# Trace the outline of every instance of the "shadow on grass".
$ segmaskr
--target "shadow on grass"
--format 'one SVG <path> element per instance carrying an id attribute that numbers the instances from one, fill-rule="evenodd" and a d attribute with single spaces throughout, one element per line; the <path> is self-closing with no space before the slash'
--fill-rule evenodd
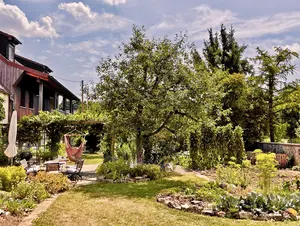
<path id="1" fill-rule="evenodd" d="M 77 192 L 81 192 L 86 194 L 90 196 L 91 198 L 104 197 L 118 196 L 130 198 L 146 198 L 150 199 L 155 197 L 158 194 L 164 189 L 183 187 L 189 184 L 188 182 L 170 180 L 166 179 L 161 179 L 159 180 L 152 181 L 141 183 L 119 183 L 121 184 L 113 183 L 100 183 L 79 187 L 72 191 Z"/>

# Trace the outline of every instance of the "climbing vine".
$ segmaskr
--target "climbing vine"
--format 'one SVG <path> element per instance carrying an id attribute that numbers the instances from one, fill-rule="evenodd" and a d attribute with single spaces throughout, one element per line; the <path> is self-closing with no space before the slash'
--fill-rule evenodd
<path id="1" fill-rule="evenodd" d="M 106 116 L 101 114 L 81 113 L 65 115 L 57 111 L 53 111 L 51 112 L 41 112 L 37 115 L 33 116 L 25 116 L 19 121 L 18 126 L 18 135 L 17 139 L 20 144 L 24 143 L 37 144 L 42 138 L 42 132 L 45 132 L 49 140 L 48 144 L 52 152 L 57 152 L 59 148 L 59 143 L 63 135 L 73 129 L 77 129 L 87 133 L 90 128 L 92 124 L 104 124 L 108 120 Z"/>

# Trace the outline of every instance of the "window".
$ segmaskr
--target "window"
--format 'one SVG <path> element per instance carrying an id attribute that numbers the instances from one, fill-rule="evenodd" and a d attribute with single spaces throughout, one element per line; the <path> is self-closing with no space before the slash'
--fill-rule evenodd
<path id="1" fill-rule="evenodd" d="M 22 107 L 26 107 L 26 93 L 24 89 L 21 89 L 21 95 L 20 106 Z"/>
<path id="2" fill-rule="evenodd" d="M 31 91 L 29 94 L 29 108 L 33 109 L 34 107 L 34 95 Z"/>
<path id="3" fill-rule="evenodd" d="M 9 44 L 8 47 L 8 60 L 13 61 L 14 61 L 15 49 L 14 45 Z"/>

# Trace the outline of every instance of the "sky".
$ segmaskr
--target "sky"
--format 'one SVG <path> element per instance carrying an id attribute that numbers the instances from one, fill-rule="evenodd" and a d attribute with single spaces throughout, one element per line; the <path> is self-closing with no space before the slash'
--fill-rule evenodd
<path id="1" fill-rule="evenodd" d="M 299 0 L 253 0 L 249 1 L 235 0 L 93 0 L 71 1 L 49 0 L 0 0 L 0 30 L 13 35 L 21 41 L 22 45 L 17 46 L 16 50 L 18 54 L 46 65 L 54 71 L 52 75 L 78 96 L 80 92 L 80 81 L 84 80 L 85 85 L 91 81 L 97 81 L 97 74 L 95 69 L 101 59 L 115 54 L 120 44 L 127 41 L 130 37 L 133 25 L 146 26 L 148 37 L 159 37 L 168 36 L 172 39 L 177 32 L 187 32 L 190 42 L 194 42 L 201 52 L 203 45 L 203 40 L 207 38 L 207 29 L 212 28 L 217 31 L 222 23 L 228 28 L 232 25 L 236 32 L 236 37 L 239 43 L 248 45 L 245 57 L 255 57 L 256 46 L 271 52 L 274 46 L 286 47 L 300 54 L 300 7 Z M 300 70 L 293 75 L 289 76 L 288 80 L 300 79 Z M 295 65 L 300 69 L 300 60 L 294 60 Z"/>

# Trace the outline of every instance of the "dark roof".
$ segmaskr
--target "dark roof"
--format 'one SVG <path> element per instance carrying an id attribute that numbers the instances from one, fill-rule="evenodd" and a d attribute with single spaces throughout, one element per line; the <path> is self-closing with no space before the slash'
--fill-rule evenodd
<path id="1" fill-rule="evenodd" d="M 22 44 L 18 39 L 11 35 L 4 32 L 0 31 L 0 35 L 2 35 L 6 37 L 7 37 L 10 42 L 13 42 L 13 44 L 18 45 L 18 44 Z"/>
<path id="2" fill-rule="evenodd" d="M 15 60 L 24 66 L 34 69 L 41 72 L 49 73 L 54 72 L 47 66 L 37 62 L 24 57 L 19 55 L 15 54 Z"/>
<path id="3" fill-rule="evenodd" d="M 48 75 L 50 76 L 48 77 L 50 82 L 54 84 L 53 85 L 63 93 L 67 95 L 66 97 L 71 99 L 73 100 L 80 101 L 80 99 L 74 94 L 64 86 L 52 76 Z"/>

